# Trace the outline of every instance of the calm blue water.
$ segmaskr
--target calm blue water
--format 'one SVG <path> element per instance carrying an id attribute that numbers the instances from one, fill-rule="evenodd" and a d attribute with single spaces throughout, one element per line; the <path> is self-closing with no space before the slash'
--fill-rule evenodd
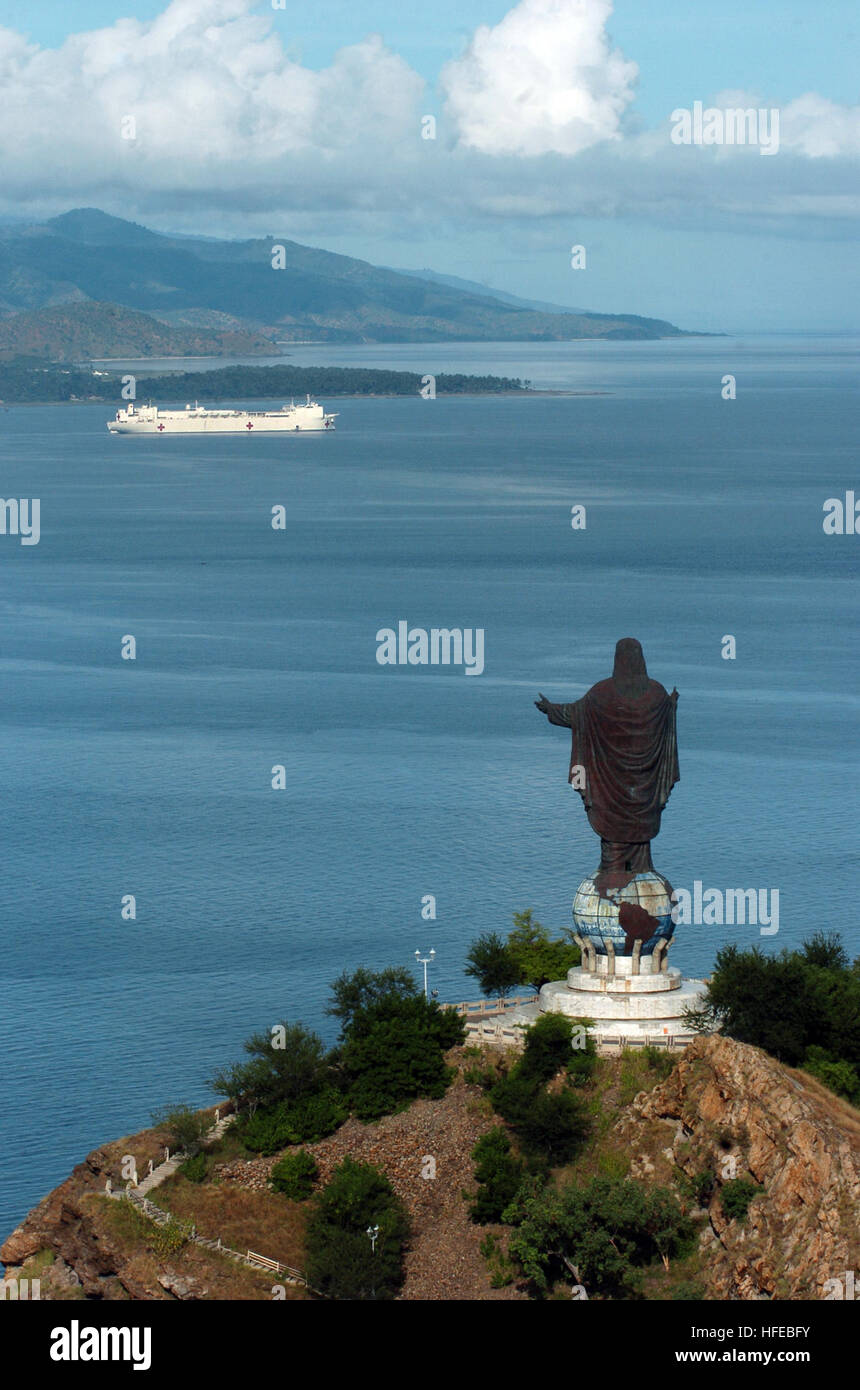
<path id="1" fill-rule="evenodd" d="M 469 940 L 529 906 L 554 930 L 567 925 L 574 887 L 597 863 L 597 842 L 567 781 L 568 739 L 533 710 L 537 692 L 569 700 L 609 673 L 616 638 L 639 636 L 653 677 L 679 689 L 680 772 L 653 856 L 675 885 L 780 888 L 780 934 L 762 940 L 754 928 L 680 928 L 672 958 L 689 973 L 704 972 L 726 939 L 780 950 L 814 928 L 839 928 L 860 951 L 853 883 L 858 687 L 855 536 L 825 537 L 821 503 L 857 486 L 858 340 L 742 339 L 645 344 L 570 344 L 294 350 L 292 359 L 517 374 L 544 386 L 608 390 L 602 397 L 325 401 L 342 412 L 334 437 L 121 440 L 107 436 L 105 406 L 14 408 L 0 414 L 2 496 L 41 498 L 42 540 L 32 548 L 2 536 L 1 762 L 2 1102 L 0 1233 L 4 1233 L 95 1144 L 142 1127 L 162 1102 L 212 1103 L 204 1079 L 239 1055 L 242 1038 L 287 1016 L 333 1032 L 322 1014 L 329 982 L 344 968 L 412 963 L 415 948 L 437 950 L 431 980 L 445 999 L 476 997 L 461 968 Z M 377 666 L 375 632 L 404 618 L 419 627 L 483 627 L 486 673 Z M 720 399 L 723 373 L 737 374 L 738 400 Z M 570 507 L 587 505 L 587 531 L 570 530 Z M 120 638 L 137 637 L 137 663 L 120 661 Z M 270 790 L 271 766 L 286 765 L 288 789 Z M 120 898 L 136 894 L 137 921 L 121 920 Z M 435 893 L 438 920 L 422 922 L 419 902 Z M 287 531 L 270 529 L 271 506 L 287 507 Z M 723 635 L 737 637 L 737 661 L 721 660 Z"/>

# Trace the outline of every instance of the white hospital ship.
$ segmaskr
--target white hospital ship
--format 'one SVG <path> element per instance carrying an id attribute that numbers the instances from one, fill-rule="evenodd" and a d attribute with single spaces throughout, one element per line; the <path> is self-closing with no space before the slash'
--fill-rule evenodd
<path id="1" fill-rule="evenodd" d="M 329 414 L 308 396 L 305 404 L 284 406 L 280 409 L 267 411 L 210 410 L 198 405 L 186 405 L 185 410 L 163 410 L 151 404 L 138 407 L 133 403 L 117 410 L 115 418 L 107 422 L 107 429 L 114 434 L 165 434 L 169 433 L 192 434 L 247 434 L 306 431 L 319 432 L 334 429 L 335 414 Z"/>

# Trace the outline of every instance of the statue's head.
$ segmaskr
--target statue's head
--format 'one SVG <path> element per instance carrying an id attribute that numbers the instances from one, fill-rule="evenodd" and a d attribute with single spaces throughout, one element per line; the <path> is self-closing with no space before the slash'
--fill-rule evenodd
<path id="1" fill-rule="evenodd" d="M 619 640 L 616 646 L 613 673 L 613 679 L 621 697 L 634 698 L 647 692 L 649 681 L 645 660 L 641 645 L 637 639 L 628 637 Z"/>

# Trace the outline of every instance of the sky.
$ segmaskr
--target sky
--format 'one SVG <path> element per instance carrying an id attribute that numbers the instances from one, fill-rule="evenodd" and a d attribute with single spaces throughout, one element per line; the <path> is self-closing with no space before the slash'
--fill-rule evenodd
<path id="1" fill-rule="evenodd" d="M 799 0 L 728 0 L 708 5 L 679 0 L 435 0 L 432 6 L 404 5 L 401 0 L 266 0 L 43 0 L 37 5 L 0 1 L 0 216 L 32 219 L 91 205 L 165 231 L 288 238 L 399 268 L 429 267 L 514 293 L 597 311 L 647 314 L 709 331 L 857 331 L 856 239 L 860 217 L 860 15 L 853 0 L 830 0 L 819 9 Z M 679 142 L 681 115 L 698 103 L 719 113 L 735 108 L 769 114 L 752 142 Z M 573 245 L 585 246 L 584 267 L 570 265 Z"/>

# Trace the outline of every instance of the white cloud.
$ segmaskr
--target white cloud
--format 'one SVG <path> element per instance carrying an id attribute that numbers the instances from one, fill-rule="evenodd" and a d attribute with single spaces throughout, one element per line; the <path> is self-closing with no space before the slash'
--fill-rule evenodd
<path id="1" fill-rule="evenodd" d="M 124 18 L 108 29 L 71 36 L 58 50 L 39 50 L 8 30 L 0 30 L 0 88 L 3 110 L 1 158 L 6 185 L 24 193 L 51 174 L 66 188 L 93 180 L 141 183 L 150 189 L 211 186 L 220 179 L 236 187 L 257 180 L 286 157 L 307 154 L 322 162 L 371 143 L 389 145 L 402 138 L 405 124 L 416 130 L 423 80 L 376 36 L 339 51 L 330 67 L 318 73 L 289 59 L 268 18 L 250 14 L 254 0 L 175 0 L 150 24 Z M 122 121 L 134 117 L 136 140 L 122 139 Z M 289 178 L 289 169 L 281 163 L 280 178 Z"/>
<path id="2" fill-rule="evenodd" d="M 73 35 L 57 50 L 41 49 L 10 29 L 0 29 L 0 210 L 41 215 L 88 203 L 161 226 L 244 233 L 252 229 L 328 237 L 334 227 L 443 229 L 491 221 L 636 216 L 666 223 L 747 226 L 788 222 L 836 226 L 860 215 L 855 159 L 860 149 L 860 108 L 841 107 L 815 94 L 803 95 L 782 108 L 780 153 L 766 160 L 747 148 L 677 147 L 669 140 L 669 118 L 658 128 L 634 133 L 627 115 L 637 68 L 610 46 L 605 27 L 612 8 L 608 0 L 521 0 L 497 26 L 477 30 L 462 58 L 449 63 L 440 78 L 441 108 L 408 64 L 375 35 L 338 51 L 327 68 L 315 72 L 289 57 L 270 14 L 257 12 L 255 0 L 173 0 L 154 21 L 123 19 L 106 29 Z M 436 112 L 438 140 L 421 140 L 421 115 Z M 127 115 L 136 119 L 136 140 L 123 140 L 120 125 Z"/>
<path id="3" fill-rule="evenodd" d="M 605 27 L 612 10 L 611 0 L 522 0 L 495 27 L 480 26 L 463 57 L 446 65 L 440 77 L 449 112 L 465 145 L 488 154 L 514 153 L 529 156 L 557 153 L 573 156 L 601 141 L 620 138 L 620 118 L 632 99 L 638 67 L 610 47 Z"/>
<path id="4" fill-rule="evenodd" d="M 838 105 L 814 93 L 808 93 L 787 104 L 781 111 L 781 141 L 785 149 L 793 149 L 811 158 L 854 156 L 860 155 L 860 105 L 850 107 Z"/>

